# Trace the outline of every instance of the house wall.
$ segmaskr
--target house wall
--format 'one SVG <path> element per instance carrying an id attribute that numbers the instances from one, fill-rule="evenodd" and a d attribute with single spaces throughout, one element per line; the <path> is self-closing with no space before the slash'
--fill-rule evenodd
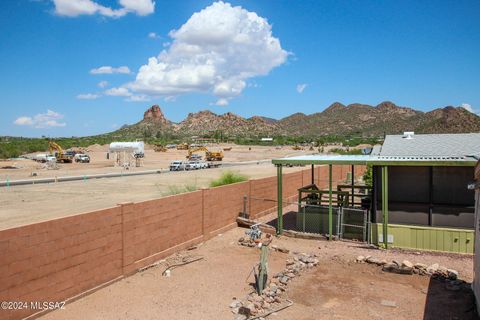
<path id="1" fill-rule="evenodd" d="M 423 250 L 461 253 L 474 254 L 474 230 L 447 228 L 440 228 L 424 226 L 400 225 L 389 223 L 388 228 L 389 242 L 389 246 L 403 248 Z M 379 245 L 383 244 L 383 228 L 381 223 L 372 223 L 372 243 Z"/>
<path id="2" fill-rule="evenodd" d="M 437 167 L 415 166 L 388 166 L 389 178 L 388 192 L 389 202 L 389 223 L 410 225 L 440 227 L 473 229 L 474 223 L 474 192 L 466 188 L 472 178 L 473 168 L 469 167 Z M 376 190 L 377 200 L 375 214 L 376 222 L 382 222 L 383 214 L 381 210 L 381 168 L 376 166 Z"/>
<path id="3" fill-rule="evenodd" d="M 479 310 L 480 302 L 480 160 L 475 167 L 475 180 L 476 184 L 475 195 L 476 199 L 475 210 L 475 241 L 474 248 L 475 246 L 474 267 L 474 274 L 473 289 L 475 296 L 477 307 L 477 311 Z"/>
<path id="4" fill-rule="evenodd" d="M 0 301 L 56 302 L 80 296 L 84 293 L 115 281 L 175 252 L 204 241 L 235 226 L 238 214 L 243 211 L 244 196 L 275 200 L 277 190 L 276 177 L 269 177 L 225 186 L 135 203 L 124 203 L 114 207 L 0 231 Z M 297 199 L 297 189 L 305 184 L 304 176 L 310 177 L 310 169 L 284 175 L 283 194 L 285 199 Z M 247 212 L 254 218 L 276 209 L 276 201 L 247 201 Z M 38 311 L 29 308 L 18 310 L 10 310 L 0 309 L 0 319 L 21 319 Z M 343 179 L 348 169 L 343 166 L 333 166 L 334 179 Z M 324 179 L 325 167 L 317 167 L 315 172 L 317 179 Z M 363 169 L 359 165 L 356 176 L 363 174 Z"/>

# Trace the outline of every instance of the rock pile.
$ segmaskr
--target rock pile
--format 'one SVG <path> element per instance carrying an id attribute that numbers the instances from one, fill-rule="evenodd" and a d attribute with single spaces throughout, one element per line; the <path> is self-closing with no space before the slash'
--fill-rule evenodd
<path id="1" fill-rule="evenodd" d="M 382 260 L 369 256 L 365 257 L 360 255 L 354 260 L 359 263 L 368 263 L 377 265 L 382 267 L 382 271 L 403 274 L 416 274 L 430 276 L 440 279 L 445 279 L 455 281 L 458 277 L 458 271 L 451 269 L 441 266 L 437 263 L 433 264 L 429 266 L 425 264 L 421 263 L 413 263 L 407 260 L 404 260 L 401 262 L 394 260 L 388 263 L 386 260 Z"/>
<path id="2" fill-rule="evenodd" d="M 243 246 L 250 247 L 255 247 L 257 246 L 257 242 L 256 244 L 255 241 L 248 237 L 242 237 L 238 239 L 238 244 Z"/>
<path id="3" fill-rule="evenodd" d="M 285 294 L 289 283 L 296 277 L 300 275 L 302 271 L 316 267 L 319 263 L 317 255 L 304 253 L 297 254 L 286 260 L 286 266 L 284 270 L 274 275 L 267 286 L 259 296 L 256 292 L 251 292 L 243 301 L 234 299 L 230 305 L 232 313 L 236 315 L 234 320 L 244 320 L 253 317 L 260 319 L 275 311 L 284 307 L 291 303 L 287 298 Z M 239 242 L 241 245 L 244 241 Z"/>

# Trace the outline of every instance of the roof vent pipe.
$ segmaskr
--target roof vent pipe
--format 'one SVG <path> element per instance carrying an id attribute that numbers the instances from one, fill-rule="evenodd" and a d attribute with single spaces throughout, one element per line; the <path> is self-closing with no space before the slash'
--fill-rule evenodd
<path id="1" fill-rule="evenodd" d="M 403 138 L 408 139 L 413 139 L 414 135 L 414 132 L 412 131 L 410 132 L 404 132 L 403 137 Z"/>

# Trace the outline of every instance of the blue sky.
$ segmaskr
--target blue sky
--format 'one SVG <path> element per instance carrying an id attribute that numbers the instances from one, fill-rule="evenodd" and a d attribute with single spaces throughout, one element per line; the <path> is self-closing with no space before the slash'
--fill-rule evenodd
<path id="1" fill-rule="evenodd" d="M 0 39 L 1 101 L 0 135 L 29 136 L 81 136 L 111 131 L 121 125 L 138 122 L 149 105 L 159 104 L 168 118 L 180 122 L 188 113 L 208 109 L 218 113 L 233 112 L 246 117 L 258 115 L 280 118 L 296 112 L 312 113 L 321 111 L 333 102 L 377 104 L 386 100 L 425 111 L 444 106 L 467 104 L 477 113 L 480 109 L 480 1 L 233 1 L 226 3 L 214 3 L 210 1 L 130 1 L 77 0 L 35 1 L 0 1 Z"/>

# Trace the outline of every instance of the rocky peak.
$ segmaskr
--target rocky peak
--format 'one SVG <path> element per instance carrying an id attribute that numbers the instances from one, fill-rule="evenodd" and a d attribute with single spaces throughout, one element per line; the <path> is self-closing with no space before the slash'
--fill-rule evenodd
<path id="1" fill-rule="evenodd" d="M 147 109 L 144 113 L 144 117 L 143 119 L 148 122 L 152 122 L 160 124 L 168 124 L 169 121 L 166 118 L 158 105 L 154 105 Z"/>
<path id="2" fill-rule="evenodd" d="M 393 103 L 389 101 L 384 101 L 377 105 L 378 110 L 379 109 L 388 110 L 393 110 L 399 108 L 398 106 L 397 106 Z"/>
<path id="3" fill-rule="evenodd" d="M 222 117 L 226 119 L 234 120 L 238 120 L 239 119 L 244 120 L 243 118 L 231 112 L 228 112 L 222 115 Z"/>
<path id="4" fill-rule="evenodd" d="M 333 102 L 328 108 L 324 110 L 324 112 L 329 113 L 338 111 L 346 109 L 346 106 L 338 102 Z"/>
<path id="5" fill-rule="evenodd" d="M 197 112 L 188 114 L 187 119 L 196 119 L 209 118 L 216 117 L 218 116 L 214 113 L 208 110 L 204 110 Z"/>

